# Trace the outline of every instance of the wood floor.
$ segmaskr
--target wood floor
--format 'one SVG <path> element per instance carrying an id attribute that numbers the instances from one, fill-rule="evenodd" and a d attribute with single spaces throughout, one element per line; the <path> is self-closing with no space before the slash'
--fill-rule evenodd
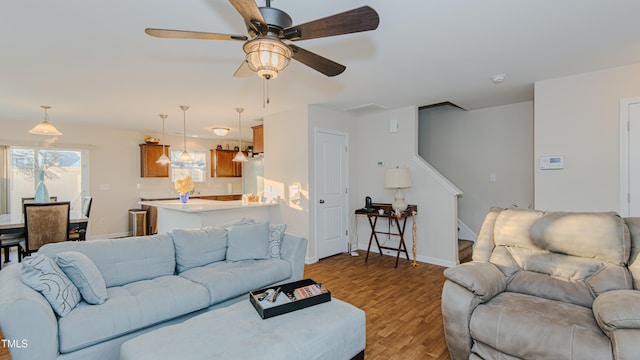
<path id="1" fill-rule="evenodd" d="M 361 256 L 354 257 L 347 254 L 336 255 L 305 266 L 305 277 L 311 278 L 326 285 L 334 297 L 350 303 L 366 311 L 367 335 L 365 359 L 404 360 L 449 359 L 444 336 L 441 309 L 441 293 L 444 280 L 443 267 L 421 263 L 416 267 L 411 267 L 410 261 L 401 259 L 398 268 L 394 268 L 395 257 L 371 253 L 367 263 L 364 262 L 364 252 L 360 252 Z"/>
<path id="2" fill-rule="evenodd" d="M 368 263 L 364 263 L 364 252 L 359 257 L 342 254 L 321 260 L 316 263 L 305 266 L 305 278 L 311 278 L 326 285 L 334 297 L 350 303 L 366 311 L 367 337 L 365 360 L 414 360 L 449 359 L 443 332 L 443 326 L 440 303 L 442 286 L 444 282 L 443 267 L 422 263 L 412 268 L 409 261 L 401 259 L 398 268 L 394 268 L 395 257 L 371 253 Z M 0 345 L 0 360 L 10 360 L 9 351 Z"/>

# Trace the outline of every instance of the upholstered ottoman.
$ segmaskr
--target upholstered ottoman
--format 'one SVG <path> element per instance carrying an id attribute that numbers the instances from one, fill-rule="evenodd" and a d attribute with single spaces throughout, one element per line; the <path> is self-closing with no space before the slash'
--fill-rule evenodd
<path id="1" fill-rule="evenodd" d="M 263 320 L 248 300 L 202 314 L 178 324 L 167 326 L 131 339 L 121 346 L 120 360 L 169 359 L 191 360 L 198 359 L 284 359 L 288 360 L 327 359 L 333 360 L 364 359 L 365 342 L 365 312 L 352 305 L 334 298 L 331 301 Z"/>

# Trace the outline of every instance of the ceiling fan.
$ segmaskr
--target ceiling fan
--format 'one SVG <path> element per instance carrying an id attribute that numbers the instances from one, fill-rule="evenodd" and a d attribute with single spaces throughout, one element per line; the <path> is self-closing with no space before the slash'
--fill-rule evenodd
<path id="1" fill-rule="evenodd" d="M 278 72 L 285 68 L 292 58 L 330 77 L 341 74 L 347 67 L 290 43 L 298 41 L 373 30 L 377 28 L 379 23 L 379 17 L 376 11 L 367 5 L 361 7 L 298 25 L 292 26 L 292 18 L 283 11 L 270 6 L 270 0 L 266 0 L 266 7 L 258 7 L 254 0 L 229 0 L 245 21 L 249 36 L 151 28 L 144 29 L 147 34 L 159 38 L 170 38 L 244 41 L 243 49 L 246 54 L 245 60 L 233 75 L 237 77 L 251 76 L 255 71 L 261 77 L 268 80 L 278 77 Z"/>

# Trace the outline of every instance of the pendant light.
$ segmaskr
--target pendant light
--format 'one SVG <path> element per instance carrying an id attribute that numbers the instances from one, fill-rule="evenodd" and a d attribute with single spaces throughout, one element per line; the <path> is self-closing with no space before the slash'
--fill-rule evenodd
<path id="1" fill-rule="evenodd" d="M 63 134 L 57 130 L 53 125 L 48 122 L 47 110 L 52 106 L 42 105 L 40 107 L 44 109 L 45 114 L 43 122 L 37 125 L 27 132 L 32 134 L 43 135 L 50 135 L 59 136 Z"/>
<path id="2" fill-rule="evenodd" d="M 193 160 L 192 158 L 187 151 L 186 142 L 186 112 L 189 108 L 189 106 L 181 105 L 180 107 L 183 111 L 183 143 L 184 149 L 177 161 L 180 162 L 192 162 Z"/>
<path id="3" fill-rule="evenodd" d="M 158 115 L 162 118 L 163 126 L 163 130 L 162 132 L 163 136 L 162 155 L 158 158 L 159 159 L 155 162 L 162 165 L 166 165 L 170 163 L 171 162 L 169 158 L 168 158 L 166 154 L 164 142 L 165 130 L 165 119 L 166 119 L 168 115 L 164 114 L 163 114 Z"/>
<path id="4" fill-rule="evenodd" d="M 248 160 L 242 151 L 242 141 L 241 120 L 241 113 L 245 110 L 242 108 L 236 108 L 237 113 L 238 111 L 239 125 L 239 150 L 236 154 L 232 161 L 237 162 L 247 162 Z"/>

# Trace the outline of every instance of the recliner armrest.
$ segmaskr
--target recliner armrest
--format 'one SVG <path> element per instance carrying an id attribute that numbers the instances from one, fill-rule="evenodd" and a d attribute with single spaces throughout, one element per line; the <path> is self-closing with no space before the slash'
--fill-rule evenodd
<path id="1" fill-rule="evenodd" d="M 444 274 L 447 279 L 465 288 L 477 296 L 483 301 L 487 301 L 505 290 L 506 286 L 506 279 L 504 274 L 494 265 L 488 262 L 483 262 L 473 261 L 456 266 L 445 270 Z"/>
<path id="2" fill-rule="evenodd" d="M 611 337 L 611 332 L 621 329 L 640 329 L 640 291 L 634 290 L 612 290 L 599 295 L 594 301 L 592 307 L 595 319 L 602 330 Z"/>

